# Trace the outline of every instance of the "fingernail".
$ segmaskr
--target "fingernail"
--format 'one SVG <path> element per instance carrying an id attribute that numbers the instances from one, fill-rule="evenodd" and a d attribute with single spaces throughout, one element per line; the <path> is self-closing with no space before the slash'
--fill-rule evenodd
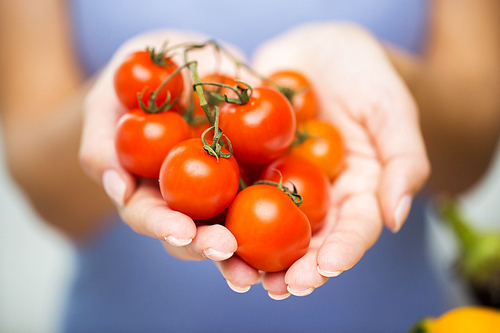
<path id="1" fill-rule="evenodd" d="M 236 286 L 227 279 L 226 280 L 226 281 L 229 287 L 234 291 L 238 293 L 246 293 L 251 287 L 250 285 L 245 287 L 240 287 Z"/>
<path id="2" fill-rule="evenodd" d="M 124 205 L 124 198 L 126 187 L 125 183 L 123 180 L 115 170 L 108 170 L 103 173 L 102 181 L 104 189 L 107 194 L 117 205 L 122 206 Z"/>
<path id="3" fill-rule="evenodd" d="M 406 194 L 400 199 L 398 204 L 396 207 L 394 214 L 394 218 L 395 224 L 392 230 L 393 233 L 397 233 L 401 228 L 409 213 L 411 208 L 412 199 L 412 195 Z"/>
<path id="4" fill-rule="evenodd" d="M 227 253 L 221 252 L 216 250 L 212 248 L 208 248 L 208 249 L 203 250 L 203 255 L 210 260 L 219 261 L 225 260 L 229 258 L 233 255 L 233 252 Z"/>
<path id="5" fill-rule="evenodd" d="M 192 239 L 191 238 L 187 239 L 178 239 L 170 235 L 166 237 L 165 236 L 165 241 L 174 246 L 185 246 L 191 243 L 192 241 Z"/>
<path id="6" fill-rule="evenodd" d="M 291 295 L 290 293 L 286 293 L 282 295 L 277 295 L 270 292 L 268 292 L 268 295 L 271 299 L 279 301 L 279 300 L 283 300 L 287 298 Z"/>
<path id="7" fill-rule="evenodd" d="M 328 271 L 321 269 L 319 265 L 318 264 L 317 269 L 318 273 L 323 276 L 326 277 L 335 277 L 341 274 L 344 271 Z"/>
<path id="8" fill-rule="evenodd" d="M 314 291 L 314 289 L 313 287 L 303 290 L 295 290 L 293 289 L 289 286 L 287 286 L 287 289 L 289 293 L 295 296 L 306 296 L 310 294 Z"/>

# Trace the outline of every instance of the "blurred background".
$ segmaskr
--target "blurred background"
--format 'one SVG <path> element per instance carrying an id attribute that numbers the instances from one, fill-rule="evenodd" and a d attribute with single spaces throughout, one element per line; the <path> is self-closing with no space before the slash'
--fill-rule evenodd
<path id="1" fill-rule="evenodd" d="M 53 333 L 58 331 L 60 314 L 64 307 L 64 298 L 74 270 L 74 255 L 72 246 L 66 239 L 52 229 L 48 227 L 37 217 L 22 194 L 9 177 L 7 173 L 0 126 L 0 332 L 6 332 Z"/>

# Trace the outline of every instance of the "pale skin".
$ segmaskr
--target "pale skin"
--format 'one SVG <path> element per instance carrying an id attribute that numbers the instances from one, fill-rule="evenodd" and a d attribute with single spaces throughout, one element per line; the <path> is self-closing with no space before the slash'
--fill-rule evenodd
<path id="1" fill-rule="evenodd" d="M 282 66 L 296 68 L 307 74 L 316 85 L 324 108 L 322 116 L 340 127 L 346 143 L 346 167 L 333 186 L 331 212 L 325 227 L 314 236 L 308 253 L 285 272 L 261 274 L 233 255 L 237 245 L 231 233 L 221 225 L 196 227 L 189 217 L 167 208 L 154 181 L 137 181 L 119 165 L 112 143 L 114 125 L 123 111 L 112 92 L 110 77 L 120 58 L 129 51 L 149 43 L 160 44 L 167 38 L 174 41 L 191 40 L 193 36 L 173 31 L 139 37 L 125 44 L 97 80 L 90 92 L 72 50 L 62 1 L 46 0 L 37 2 L 50 16 L 34 15 L 28 10 L 37 10 L 18 2 L 0 2 L 1 42 L 0 54 L 3 60 L 0 69 L 1 104 L 7 159 L 13 175 L 31 199 L 34 206 L 47 221 L 78 241 L 83 241 L 104 227 L 105 216 L 116 207 L 124 221 L 136 231 L 161 240 L 170 254 L 185 260 L 213 259 L 233 290 L 243 293 L 260 280 L 273 299 L 283 299 L 291 295 L 303 296 L 357 263 L 364 253 L 377 239 L 384 225 L 395 232 L 400 229 L 409 211 L 412 198 L 428 178 L 430 167 L 423 141 L 425 137 L 434 172 L 430 185 L 438 189 L 454 192 L 466 189 L 483 174 L 496 143 L 500 126 L 499 91 L 499 6 L 496 0 L 472 1 L 436 0 L 429 45 L 423 57 L 417 58 L 389 47 L 385 49 L 375 38 L 361 28 L 351 25 L 312 25 L 301 27 L 261 46 L 251 64 L 265 74 Z M 30 55 L 33 45 L 37 45 L 37 58 L 45 64 L 39 67 Z M 80 143 L 82 104 L 85 120 Z M 458 22 L 468 22 L 466 31 L 461 31 Z M 77 160 L 77 154 L 88 177 L 82 172 Z M 423 137 L 420 131 L 419 116 L 423 129 Z"/>

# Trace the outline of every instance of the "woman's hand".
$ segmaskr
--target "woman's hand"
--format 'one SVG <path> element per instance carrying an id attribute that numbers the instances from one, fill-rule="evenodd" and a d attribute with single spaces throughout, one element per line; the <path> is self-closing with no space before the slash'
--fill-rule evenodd
<path id="1" fill-rule="evenodd" d="M 207 37 L 194 34 L 175 31 L 159 31 L 138 36 L 125 43 L 116 53 L 113 58 L 100 75 L 87 97 L 84 106 L 84 126 L 79 156 L 82 167 L 90 177 L 103 186 L 104 190 L 115 203 L 121 217 L 134 231 L 163 241 L 167 250 L 176 257 L 189 260 L 205 259 L 222 260 L 231 257 L 237 247 L 235 238 L 227 229 L 219 225 L 197 227 L 190 217 L 170 209 L 161 196 L 157 181 L 138 179 L 120 165 L 115 147 L 115 136 L 118 120 L 126 111 L 117 98 L 114 90 L 113 79 L 115 70 L 129 53 L 139 50 L 143 50 L 148 46 L 160 49 L 166 41 L 171 46 L 187 42 L 207 42 Z M 214 57 L 213 49 L 207 48 L 190 52 L 189 59 L 200 62 L 199 71 L 203 76 L 203 69 L 208 70 L 219 67 L 222 72 L 234 73 L 234 64 L 223 56 L 219 58 Z M 180 65 L 184 62 L 182 50 L 178 48 L 173 59 Z M 192 91 L 187 75 L 185 91 Z M 239 53 L 230 47 L 232 54 Z"/>
<path id="2" fill-rule="evenodd" d="M 360 27 L 347 24 L 312 24 L 299 27 L 262 45 L 254 57 L 253 67 L 264 75 L 280 69 L 294 69 L 304 73 L 311 81 L 318 93 L 322 108 L 320 117 L 330 121 L 338 128 L 344 139 L 345 151 L 344 169 L 335 180 L 331 189 L 331 209 L 325 225 L 320 231 L 314 234 L 307 254 L 292 265 L 287 271 L 263 275 L 263 286 L 272 298 L 282 299 L 290 295 L 305 296 L 331 278 L 354 266 L 378 238 L 384 225 L 395 233 L 400 229 L 408 215 L 414 195 L 423 185 L 429 176 L 430 168 L 419 127 L 417 107 L 405 85 L 391 65 L 381 46 L 374 37 Z M 259 279 L 261 275 L 236 257 L 217 263 L 229 284 L 235 291 L 243 292 Z"/>

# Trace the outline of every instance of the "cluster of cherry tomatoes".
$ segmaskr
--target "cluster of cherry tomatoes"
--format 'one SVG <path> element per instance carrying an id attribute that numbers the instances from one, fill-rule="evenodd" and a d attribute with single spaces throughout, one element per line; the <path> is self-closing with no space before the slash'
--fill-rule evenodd
<path id="1" fill-rule="evenodd" d="M 328 210 L 330 184 L 338 172 L 342 159 L 342 142 L 338 132 L 332 125 L 316 118 L 319 107 L 311 83 L 299 72 L 290 70 L 277 72 L 267 77 L 260 77 L 261 85 L 252 87 L 232 77 L 215 72 L 200 79 L 197 72 L 197 62 L 174 63 L 165 49 L 159 52 L 149 48 L 129 55 L 115 73 L 115 89 L 118 97 L 128 110 L 119 121 L 116 134 L 116 148 L 120 162 L 128 170 L 139 177 L 158 179 L 160 192 L 170 208 L 186 214 L 198 223 L 222 223 L 232 232 L 238 243 L 236 254 L 256 269 L 269 272 L 284 270 L 306 253 L 312 234 L 321 227 Z M 184 92 L 185 79 L 180 70 L 189 71 L 194 90 Z M 180 102 L 182 93 L 189 95 L 188 103 Z"/>

